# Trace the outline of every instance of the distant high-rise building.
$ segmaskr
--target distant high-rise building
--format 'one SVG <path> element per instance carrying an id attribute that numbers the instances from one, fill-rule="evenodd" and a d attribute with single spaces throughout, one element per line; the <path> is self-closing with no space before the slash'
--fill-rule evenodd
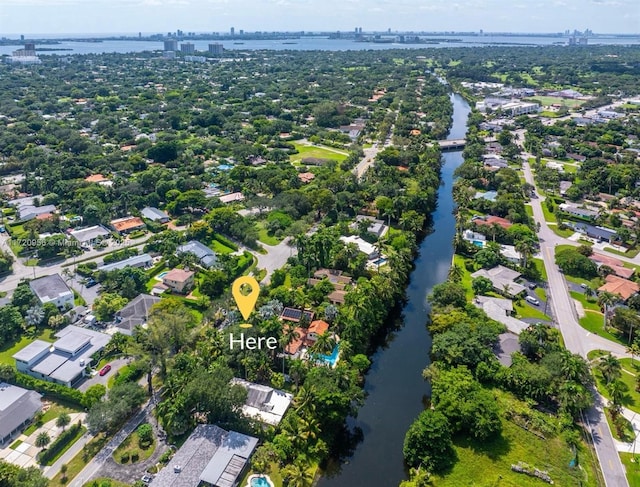
<path id="1" fill-rule="evenodd" d="M 164 51 L 177 51 L 178 47 L 178 41 L 174 39 L 164 40 Z"/>
<path id="2" fill-rule="evenodd" d="M 209 53 L 216 56 L 220 56 L 223 54 L 224 50 L 223 45 L 220 43 L 212 43 L 208 45 L 208 49 Z"/>
<path id="3" fill-rule="evenodd" d="M 244 35 L 244 30 L 242 29 L 240 29 L 239 33 L 240 35 Z"/>
<path id="4" fill-rule="evenodd" d="M 181 52 L 186 55 L 193 55 L 195 52 L 195 45 L 192 43 L 181 43 L 180 48 Z"/>
<path id="5" fill-rule="evenodd" d="M 235 35 L 235 29 L 236 28 L 232 27 L 230 29 L 230 34 L 231 36 Z"/>

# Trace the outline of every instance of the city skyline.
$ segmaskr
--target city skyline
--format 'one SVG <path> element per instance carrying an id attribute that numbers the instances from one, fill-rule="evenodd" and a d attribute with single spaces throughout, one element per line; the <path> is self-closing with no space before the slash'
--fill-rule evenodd
<path id="1" fill-rule="evenodd" d="M 90 2 L 79 0 L 2 0 L 0 7 L 0 36 L 11 34 L 132 33 L 141 31 L 147 33 L 166 33 L 180 29 L 186 32 L 228 32 L 233 26 L 237 34 L 241 28 L 245 31 L 351 31 L 357 26 L 369 31 L 467 31 L 546 33 L 589 29 L 597 33 L 635 34 L 640 32 L 640 4 L 635 0 L 539 0 L 535 2 L 518 1 L 506 4 L 501 0 L 432 0 L 428 3 L 418 0 L 260 0 L 241 0 L 234 2 L 227 0 L 94 0 Z"/>

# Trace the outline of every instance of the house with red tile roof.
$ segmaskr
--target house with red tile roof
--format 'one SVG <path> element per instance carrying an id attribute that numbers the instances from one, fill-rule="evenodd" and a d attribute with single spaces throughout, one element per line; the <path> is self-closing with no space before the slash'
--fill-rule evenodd
<path id="1" fill-rule="evenodd" d="M 606 283 L 597 290 L 602 292 L 606 291 L 619 296 L 623 301 L 627 301 L 632 296 L 636 294 L 640 291 L 640 286 L 635 282 L 613 275 L 608 275 L 605 279 Z"/>

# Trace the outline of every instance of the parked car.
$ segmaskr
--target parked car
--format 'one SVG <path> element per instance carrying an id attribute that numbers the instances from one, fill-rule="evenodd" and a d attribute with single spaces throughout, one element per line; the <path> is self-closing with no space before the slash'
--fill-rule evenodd
<path id="1" fill-rule="evenodd" d="M 141 477 L 141 481 L 145 483 L 146 484 L 150 483 L 152 479 L 152 476 L 148 474 L 146 474 Z"/>
<path id="2" fill-rule="evenodd" d="M 528 287 L 533 290 L 534 289 L 537 287 L 537 284 L 532 282 L 533 283 L 529 283 Z"/>
<path id="3" fill-rule="evenodd" d="M 537 306 L 540 304 L 539 300 L 531 296 L 526 296 L 525 299 L 529 303 L 534 305 Z"/>
<path id="4" fill-rule="evenodd" d="M 101 370 L 100 368 L 99 375 L 101 376 L 105 376 L 111 369 L 112 368 L 110 364 L 106 364 Z"/>
<path id="5" fill-rule="evenodd" d="M 92 287 L 98 284 L 98 283 L 95 279 L 91 278 L 89 278 L 86 282 L 85 287 L 88 288 Z"/>

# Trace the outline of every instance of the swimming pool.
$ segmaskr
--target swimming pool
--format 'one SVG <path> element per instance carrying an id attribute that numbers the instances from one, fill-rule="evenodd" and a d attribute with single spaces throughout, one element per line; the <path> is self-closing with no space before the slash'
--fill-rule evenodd
<path id="1" fill-rule="evenodd" d="M 161 281 L 163 280 L 164 276 L 168 274 L 168 271 L 163 271 L 163 272 L 156 275 L 155 279 Z"/>
<path id="2" fill-rule="evenodd" d="M 272 485 L 269 481 L 267 477 L 263 476 L 254 476 L 250 481 L 250 487 L 272 487 Z"/>
<path id="3" fill-rule="evenodd" d="M 484 247 L 485 243 L 484 241 L 476 240 L 475 240 L 471 243 L 476 246 L 482 248 Z"/>
<path id="4" fill-rule="evenodd" d="M 334 348 L 330 355 L 316 355 L 316 359 L 321 361 L 327 364 L 331 367 L 334 368 L 339 358 L 339 342 Z"/>
<path id="5" fill-rule="evenodd" d="M 231 170 L 234 166 L 226 164 L 222 164 L 218 166 L 219 171 L 220 170 L 225 171 Z"/>

